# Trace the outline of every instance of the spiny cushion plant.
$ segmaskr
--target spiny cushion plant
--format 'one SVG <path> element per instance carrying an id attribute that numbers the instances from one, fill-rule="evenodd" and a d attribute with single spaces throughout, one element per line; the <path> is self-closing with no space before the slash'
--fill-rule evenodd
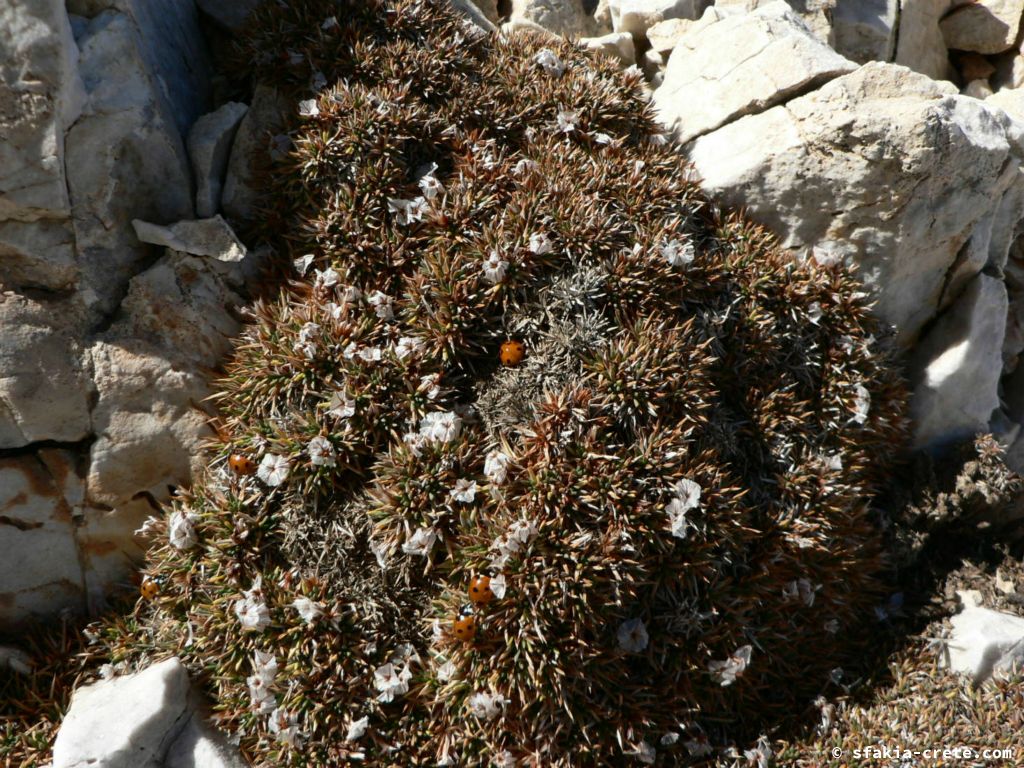
<path id="1" fill-rule="evenodd" d="M 237 54 L 238 64 L 291 102 L 286 153 L 264 158 L 265 206 L 254 232 L 295 272 L 278 297 L 259 303 L 220 384 L 221 434 L 207 473 L 159 525 L 148 571 L 160 594 L 100 632 L 114 662 L 141 663 L 176 653 L 207 683 L 223 726 L 240 733 L 245 752 L 265 764 L 332 765 L 355 757 L 370 765 L 608 765 L 679 761 L 700 751 L 700 730 L 715 723 L 756 728 L 819 693 L 858 622 L 874 605 L 882 552 L 868 505 L 903 438 L 903 386 L 876 343 L 864 298 L 847 272 L 793 262 L 761 230 L 707 200 L 655 124 L 637 74 L 550 38 L 483 36 L 442 5 L 418 0 L 298 0 L 258 10 Z M 519 366 L 501 367 L 498 350 L 511 337 L 527 348 Z M 472 604 L 466 588 L 476 576 L 489 575 L 489 601 Z"/>

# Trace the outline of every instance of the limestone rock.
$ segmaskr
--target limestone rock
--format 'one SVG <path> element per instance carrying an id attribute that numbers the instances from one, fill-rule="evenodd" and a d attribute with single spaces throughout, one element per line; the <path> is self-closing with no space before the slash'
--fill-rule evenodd
<path id="1" fill-rule="evenodd" d="M 581 38 L 579 43 L 588 49 L 602 52 L 619 60 L 624 67 L 636 64 L 636 55 L 633 37 L 627 33 L 614 33 L 604 36 L 592 38 Z"/>
<path id="2" fill-rule="evenodd" d="M 260 0 L 196 0 L 199 9 L 227 30 L 238 31 L 244 24 L 253 10 L 260 5 Z"/>
<path id="3" fill-rule="evenodd" d="M 510 21 L 523 20 L 535 23 L 549 31 L 569 38 L 592 37 L 597 33 L 596 25 L 592 18 L 585 13 L 581 0 L 512 0 L 511 7 Z"/>
<path id="4" fill-rule="evenodd" d="M 1000 404 L 997 390 L 1002 369 L 1002 352 L 1007 312 L 1007 293 L 1002 280 L 980 273 L 922 339 L 914 353 L 911 365 L 915 388 L 911 403 L 915 443 L 920 447 L 938 447 L 988 431 L 989 423 Z"/>
<path id="5" fill-rule="evenodd" d="M 744 16 L 728 17 L 707 27 L 698 34 L 689 34 L 679 40 L 668 61 L 662 86 L 655 92 L 654 103 L 660 120 L 684 143 L 744 116 L 760 112 L 855 68 L 854 64 L 843 58 L 813 37 L 806 27 L 789 7 L 779 0 Z"/>
<path id="6" fill-rule="evenodd" d="M 833 46 L 832 19 L 833 6 L 837 0 L 785 0 L 818 40 L 827 45 Z M 716 0 L 715 7 L 722 15 L 743 15 L 770 4 L 779 0 Z"/>
<path id="7" fill-rule="evenodd" d="M 168 226 L 162 226 L 135 219 L 132 224 L 137 236 L 142 242 L 158 245 L 192 255 L 208 257 L 225 264 L 233 264 L 241 262 L 246 256 L 247 250 L 224 219 L 220 215 L 206 219 L 180 221 Z"/>
<path id="8" fill-rule="evenodd" d="M 660 84 L 663 80 L 663 75 L 665 67 L 665 60 L 661 53 L 651 49 L 644 53 L 641 62 L 641 68 L 647 78 L 652 84 L 656 81 Z"/>
<path id="9" fill-rule="evenodd" d="M 695 20 L 701 17 L 706 7 L 711 5 L 710 0 L 609 0 L 611 19 L 614 31 L 629 33 L 639 40 L 645 37 L 648 29 L 652 26 L 667 19 L 686 19 Z"/>
<path id="10" fill-rule="evenodd" d="M 77 689 L 58 732 L 53 749 L 53 768 L 85 768 L 90 765 L 108 768 L 242 768 L 245 764 L 238 753 L 227 745 L 223 737 L 205 723 L 198 696 L 192 688 L 188 673 L 176 657 L 152 665 L 139 673 L 99 681 Z"/>
<path id="11" fill-rule="evenodd" d="M 952 84 L 940 83 L 892 64 L 870 63 L 806 96 L 735 122 L 696 140 L 688 152 L 707 190 L 729 204 L 744 207 L 753 218 L 776 231 L 785 248 L 826 261 L 843 261 L 855 269 L 877 298 L 876 313 L 897 328 L 900 345 L 910 347 L 922 328 L 983 265 L 1004 263 L 1016 220 L 1012 202 L 1020 192 L 1021 127 L 1001 111 L 958 94 Z M 947 285 L 947 272 L 956 271 L 956 285 Z"/>
<path id="12" fill-rule="evenodd" d="M 284 117 L 289 105 L 275 90 L 261 84 L 256 89 L 250 106 L 237 131 L 232 148 L 222 195 L 222 207 L 226 216 L 233 220 L 248 220 L 251 216 L 258 196 L 255 187 L 253 163 L 261 149 L 266 150 L 283 127 Z"/>
<path id="13" fill-rule="evenodd" d="M 865 63 L 869 61 L 891 61 L 895 53 L 900 5 L 899 0 L 837 0 L 832 13 L 833 45 L 838 53 L 858 63 Z"/>
<path id="14" fill-rule="evenodd" d="M 213 112 L 203 116 L 194 124 L 188 136 L 188 149 L 196 182 L 196 214 L 202 218 L 211 217 L 219 211 L 221 192 L 235 134 L 242 119 L 248 109 L 247 105 L 235 102 L 228 102 Z"/>
<path id="15" fill-rule="evenodd" d="M 988 81 L 984 79 L 976 79 L 969 82 L 964 88 L 962 93 L 973 98 L 984 100 L 993 95 L 993 91 Z"/>
<path id="16" fill-rule="evenodd" d="M 937 80 L 947 80 L 951 78 L 951 71 L 945 39 L 939 25 L 943 16 L 956 0 L 902 0 L 900 9 L 898 37 L 895 62 Z"/>
<path id="17" fill-rule="evenodd" d="M 82 482 L 73 473 L 73 454 L 55 449 L 49 449 L 40 455 L 0 458 L 0 552 L 4 553 L 0 561 L 0 625 L 13 626 L 28 618 L 41 619 L 62 608 L 82 609 L 84 605 L 83 569 L 77 549 L 73 510 L 63 495 L 65 482 Z"/>
<path id="18" fill-rule="evenodd" d="M 76 442 L 85 439 L 91 432 L 89 409 L 90 387 L 88 372 L 79 360 L 80 350 L 76 326 L 81 319 L 65 301 L 36 301 L 17 293 L 0 293 L 0 437 L 0 449 L 18 448 L 42 441 Z"/>
<path id="19" fill-rule="evenodd" d="M 451 0 L 453 8 L 459 12 L 469 21 L 483 31 L 488 33 L 496 31 L 499 18 L 497 0 L 482 0 L 478 3 L 471 0 Z"/>
<path id="20" fill-rule="evenodd" d="M 593 19 L 597 29 L 597 34 L 608 34 L 612 32 L 611 9 L 610 11 L 609 0 L 597 0 L 597 4 L 593 14 Z"/>
<path id="21" fill-rule="evenodd" d="M 953 671 L 970 676 L 974 684 L 979 684 L 993 675 L 997 670 L 1004 675 L 1014 661 L 1019 662 L 1024 656 L 1024 618 L 982 607 L 977 592 L 961 592 L 959 594 L 964 605 L 962 611 L 951 619 L 952 631 L 948 641 L 948 667 Z"/>
<path id="22" fill-rule="evenodd" d="M 1017 38 L 1024 9 L 1024 0 L 976 0 L 972 3 L 955 6 L 952 11 L 941 20 L 940 26 L 947 48 L 986 54 L 996 54 L 1012 48 Z"/>

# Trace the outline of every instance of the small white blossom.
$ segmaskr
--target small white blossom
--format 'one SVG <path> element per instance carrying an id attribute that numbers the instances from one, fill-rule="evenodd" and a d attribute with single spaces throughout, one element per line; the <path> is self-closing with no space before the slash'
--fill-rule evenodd
<path id="1" fill-rule="evenodd" d="M 374 346 L 369 346 L 365 347 L 361 347 L 356 351 L 357 356 L 365 362 L 379 362 L 382 358 L 382 352 L 381 348 Z"/>
<path id="2" fill-rule="evenodd" d="M 284 709 L 279 708 L 269 715 L 268 726 L 268 731 L 275 736 L 277 742 L 294 748 L 300 747 L 302 738 L 298 725 L 298 717 Z"/>
<path id="3" fill-rule="evenodd" d="M 332 288 L 337 285 L 340 279 L 339 273 L 331 267 L 325 270 L 315 270 L 314 287 L 318 289 L 323 289 Z"/>
<path id="4" fill-rule="evenodd" d="M 660 254 L 670 266 L 677 267 L 687 267 L 694 261 L 695 255 L 695 251 L 692 244 L 688 239 L 684 242 L 674 239 L 661 244 L 659 248 Z"/>
<path id="5" fill-rule="evenodd" d="M 347 393 L 340 391 L 335 391 L 328 402 L 328 407 L 327 414 L 338 419 L 347 419 L 353 416 L 356 411 L 356 401 L 348 396 Z"/>
<path id="6" fill-rule="evenodd" d="M 426 440 L 434 442 L 449 442 L 457 439 L 461 431 L 462 420 L 456 413 L 449 411 L 429 413 L 421 419 L 419 432 Z"/>
<path id="7" fill-rule="evenodd" d="M 423 345 L 422 340 L 412 337 L 405 336 L 399 339 L 395 346 L 395 354 L 400 359 L 404 359 L 416 353 L 422 349 Z"/>
<path id="8" fill-rule="evenodd" d="M 364 716 L 364 717 L 351 722 L 348 728 L 345 740 L 347 742 L 354 742 L 363 736 L 367 731 L 369 720 L 368 716 Z"/>
<path id="9" fill-rule="evenodd" d="M 419 197 L 412 200 L 395 198 L 388 198 L 388 209 L 395 217 L 396 223 L 403 226 L 417 221 L 421 221 L 426 210 L 427 205 L 425 197 Z"/>
<path id="10" fill-rule="evenodd" d="M 306 117 L 315 117 L 319 115 L 320 111 L 316 99 L 310 99 L 308 100 L 303 100 L 299 102 L 299 115 Z"/>
<path id="11" fill-rule="evenodd" d="M 496 693 L 477 692 L 468 698 L 468 705 L 470 714 L 480 719 L 487 720 L 491 720 L 499 715 L 503 706 L 509 702 L 500 694 Z"/>
<path id="12" fill-rule="evenodd" d="M 840 666 L 831 670 L 829 676 L 830 681 L 835 685 L 839 685 L 843 678 L 845 674 L 844 670 Z"/>
<path id="13" fill-rule="evenodd" d="M 769 745 L 767 737 L 762 735 L 758 740 L 756 747 L 750 750 L 744 750 L 744 756 L 747 760 L 749 765 L 758 768 L 769 768 L 773 752 Z"/>
<path id="14" fill-rule="evenodd" d="M 147 517 L 143 524 L 137 529 L 133 533 L 134 536 L 139 536 L 143 537 L 151 535 L 157 530 L 160 523 L 160 518 L 150 515 L 152 516 Z"/>
<path id="15" fill-rule="evenodd" d="M 606 133 L 602 132 L 596 132 L 591 135 L 596 144 L 597 143 L 603 145 L 610 144 L 613 140 L 611 136 Z"/>
<path id="16" fill-rule="evenodd" d="M 423 435 L 417 432 L 411 432 L 405 434 L 403 437 L 403 441 L 408 447 L 410 451 L 414 456 L 419 457 L 422 453 L 422 449 L 428 439 Z"/>
<path id="17" fill-rule="evenodd" d="M 636 750 L 636 756 L 641 763 L 648 764 L 654 764 L 656 760 L 656 749 L 652 745 L 645 741 L 641 741 Z"/>
<path id="18" fill-rule="evenodd" d="M 493 763 L 496 768 L 516 768 L 518 761 L 509 751 L 503 750 L 502 752 L 495 756 Z"/>
<path id="19" fill-rule="evenodd" d="M 380 693 L 376 699 L 384 704 L 393 701 L 396 696 L 401 696 L 409 691 L 409 681 L 412 677 L 412 673 L 407 665 L 398 670 L 393 664 L 389 662 L 376 669 L 374 673 L 374 685 Z"/>
<path id="20" fill-rule="evenodd" d="M 565 66 L 554 52 L 548 48 L 544 48 L 534 56 L 534 62 L 539 65 L 549 74 L 559 77 L 565 72 Z"/>
<path id="21" fill-rule="evenodd" d="M 549 253 L 553 250 L 553 245 L 549 237 L 544 233 L 537 233 L 531 235 L 529 239 L 529 250 L 536 255 L 543 255 Z"/>
<path id="22" fill-rule="evenodd" d="M 429 374 L 421 377 L 417 391 L 426 395 L 428 399 L 433 400 L 439 396 L 440 392 L 440 384 L 441 374 Z"/>
<path id="23" fill-rule="evenodd" d="M 315 466 L 323 466 L 332 467 L 336 465 L 335 451 L 331 442 L 325 436 L 316 436 L 308 444 L 307 449 L 311 462 Z"/>
<path id="24" fill-rule="evenodd" d="M 253 662 L 253 675 L 249 676 L 246 681 L 248 685 L 252 710 L 259 714 L 269 714 L 276 709 L 276 696 L 270 691 L 278 670 L 278 664 L 273 654 L 256 650 L 254 655 Z"/>
<path id="25" fill-rule="evenodd" d="M 513 173 L 516 175 L 522 175 L 528 172 L 537 170 L 539 166 L 534 160 L 527 158 L 522 158 L 517 162 L 513 168 Z"/>
<path id="26" fill-rule="evenodd" d="M 290 465 L 288 457 L 267 453 L 263 458 L 257 470 L 257 476 L 267 485 L 273 487 L 281 485 L 289 475 Z"/>
<path id="27" fill-rule="evenodd" d="M 292 261 L 294 266 L 294 267 L 299 274 L 303 276 L 308 272 L 308 270 L 315 258 L 314 254 L 306 254 Z"/>
<path id="28" fill-rule="evenodd" d="M 787 600 L 793 600 L 798 599 L 809 607 L 813 606 L 817 589 L 811 583 L 807 578 L 801 578 L 788 583 L 783 589 L 783 597 Z"/>
<path id="29" fill-rule="evenodd" d="M 439 194 L 443 193 L 444 188 L 441 182 L 433 175 L 433 171 L 421 177 L 418 183 L 423 195 L 426 200 L 434 200 Z"/>
<path id="30" fill-rule="evenodd" d="M 292 605 L 296 610 L 303 621 L 307 624 L 312 624 L 319 616 L 323 614 L 323 606 L 309 598 L 300 596 L 293 601 Z"/>
<path id="31" fill-rule="evenodd" d="M 258 576 L 249 591 L 243 592 L 243 598 L 236 601 L 233 608 L 236 615 L 243 628 L 248 631 L 261 631 L 267 628 L 271 622 L 269 610 L 262 599 L 261 580 Z"/>
<path id="32" fill-rule="evenodd" d="M 437 539 L 437 532 L 431 528 L 419 528 L 404 542 L 402 548 L 404 553 L 423 556 L 429 555 L 434 546 Z"/>
<path id="33" fill-rule="evenodd" d="M 808 307 L 808 318 L 813 325 L 818 325 L 823 316 L 823 310 L 821 304 L 818 302 L 812 302 Z"/>
<path id="34" fill-rule="evenodd" d="M 826 621 L 823 626 L 826 632 L 830 634 L 835 634 L 839 631 L 840 625 L 839 621 L 833 618 Z"/>
<path id="35" fill-rule="evenodd" d="M 505 596 L 507 589 L 507 584 L 505 574 L 498 574 L 490 579 L 489 586 L 493 594 L 496 599 L 501 599 Z"/>
<path id="36" fill-rule="evenodd" d="M 867 420 L 869 414 L 871 399 L 869 391 L 862 385 L 858 384 L 855 388 L 854 413 L 853 421 L 859 424 L 864 424 Z"/>
<path id="37" fill-rule="evenodd" d="M 198 536 L 195 529 L 194 523 L 196 516 L 180 509 L 173 513 L 170 519 L 168 535 L 171 545 L 180 550 L 187 550 L 193 548 L 198 542 Z"/>
<path id="38" fill-rule="evenodd" d="M 454 488 L 450 491 L 450 495 L 453 500 L 463 503 L 471 503 L 474 501 L 477 488 L 476 482 L 464 479 L 457 480 Z"/>
<path id="39" fill-rule="evenodd" d="M 302 354 L 307 360 L 312 360 L 316 357 L 317 349 L 315 342 L 298 340 L 293 346 L 293 350 Z"/>
<path id="40" fill-rule="evenodd" d="M 375 291 L 367 297 L 368 303 L 373 307 L 378 318 L 385 321 L 389 322 L 394 319 L 393 304 L 393 299 L 380 291 Z"/>
<path id="41" fill-rule="evenodd" d="M 727 659 L 723 661 L 713 661 L 708 663 L 708 670 L 720 685 L 724 687 L 731 685 L 737 678 L 743 674 L 749 664 L 752 653 L 752 645 L 746 645 L 739 648 Z"/>
<path id="42" fill-rule="evenodd" d="M 484 474 L 492 484 L 497 485 L 503 484 L 507 476 L 507 470 L 510 458 L 501 451 L 495 450 L 488 453 L 485 460 L 484 469 Z"/>
<path id="43" fill-rule="evenodd" d="M 507 532 L 493 541 L 491 547 L 498 552 L 493 556 L 491 561 L 495 568 L 501 569 L 510 558 L 524 551 L 529 544 L 539 533 L 538 529 L 532 522 L 520 520 L 512 523 Z"/>
<path id="44" fill-rule="evenodd" d="M 677 482 L 675 486 L 676 496 L 681 502 L 687 511 L 699 507 L 702 491 L 701 486 L 696 482 L 687 478 L 683 478 Z"/>
<path id="45" fill-rule="evenodd" d="M 580 116 L 578 111 L 574 110 L 560 110 L 556 116 L 557 125 L 560 132 L 568 134 L 577 129 Z"/>
<path id="46" fill-rule="evenodd" d="M 508 262 L 502 259 L 496 250 L 492 250 L 489 256 L 482 263 L 482 269 L 485 279 L 490 283 L 494 284 L 502 281 L 506 274 L 508 266 Z"/>
<path id="47" fill-rule="evenodd" d="M 660 739 L 660 744 L 663 746 L 671 746 L 678 742 L 680 738 L 679 733 L 670 731 L 662 735 Z"/>
<path id="48" fill-rule="evenodd" d="M 649 638 L 645 624 L 640 618 L 635 618 L 626 621 L 621 624 L 617 631 L 617 639 L 620 648 L 629 653 L 639 653 L 646 649 L 649 642 Z"/>
<path id="49" fill-rule="evenodd" d="M 108 663 L 103 665 L 98 669 L 101 678 L 105 680 L 109 680 L 116 676 L 116 670 L 114 665 Z"/>
<path id="50" fill-rule="evenodd" d="M 457 667 L 452 661 L 447 660 L 437 668 L 436 674 L 439 681 L 444 682 L 450 681 L 454 677 L 457 672 Z"/>
<path id="51" fill-rule="evenodd" d="M 321 25 L 321 29 L 325 31 L 335 28 L 339 26 L 336 16 L 327 17 Z"/>
<path id="52" fill-rule="evenodd" d="M 666 507 L 666 512 L 669 516 L 670 528 L 673 535 L 678 538 L 686 538 L 689 530 L 694 525 L 687 519 L 687 513 L 699 506 L 702 490 L 701 486 L 693 480 L 685 478 L 675 484 L 676 495 Z"/>

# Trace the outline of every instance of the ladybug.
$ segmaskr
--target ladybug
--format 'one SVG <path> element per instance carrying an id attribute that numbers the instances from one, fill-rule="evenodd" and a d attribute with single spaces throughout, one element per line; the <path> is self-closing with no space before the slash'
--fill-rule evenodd
<path id="1" fill-rule="evenodd" d="M 508 367 L 512 367 L 517 365 L 522 362 L 526 350 L 525 345 L 522 341 L 509 339 L 502 343 L 500 350 L 500 360 L 502 364 Z"/>
<path id="2" fill-rule="evenodd" d="M 140 594 L 145 600 L 150 601 L 156 598 L 160 591 L 160 581 L 156 578 L 146 576 L 142 581 L 140 587 Z"/>
<path id="3" fill-rule="evenodd" d="M 464 605 L 460 610 L 458 615 L 453 625 L 453 632 L 458 639 L 468 643 L 473 640 L 476 634 L 477 628 L 477 620 L 471 605 Z"/>
<path id="4" fill-rule="evenodd" d="M 486 576 L 478 576 L 471 580 L 468 592 L 470 600 L 474 603 L 480 605 L 488 603 L 495 597 L 490 587 L 490 577 Z"/>
<path id="5" fill-rule="evenodd" d="M 257 471 L 256 463 L 250 458 L 241 454 L 231 454 L 228 461 L 230 469 L 237 475 L 251 475 Z"/>

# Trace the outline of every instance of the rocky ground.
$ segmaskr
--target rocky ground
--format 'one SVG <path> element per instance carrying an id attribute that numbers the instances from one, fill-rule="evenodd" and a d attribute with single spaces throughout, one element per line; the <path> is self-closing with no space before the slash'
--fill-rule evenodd
<path id="1" fill-rule="evenodd" d="M 286 151 L 279 94 L 264 86 L 251 95 L 226 92 L 214 62 L 255 2 L 224 4 L 200 0 L 40 0 L 0 9 L 0 51 L 6 88 L 0 104 L 0 548 L 0 626 L 15 639 L 26 622 L 62 616 L 63 633 L 6 649 L 0 755 L 19 764 L 75 765 L 108 742 L 73 741 L 75 750 L 50 754 L 54 732 L 84 665 L 70 670 L 56 659 L 88 648 L 75 617 L 97 611 L 131 582 L 148 541 L 145 522 L 201 469 L 210 427 L 209 380 L 240 328 L 265 255 L 242 244 L 253 208 L 253 157 Z M 996 435 L 1011 468 L 1024 470 L 1024 365 L 1024 239 L 1024 60 L 1020 0 L 791 0 L 600 0 L 596 5 L 573 0 L 456 2 L 484 31 L 568 36 L 644 73 L 657 112 L 708 192 L 770 227 L 797 257 L 848 264 L 859 274 L 907 362 L 917 447 L 935 450 L 985 431 Z M 979 545 L 957 549 L 877 625 L 886 654 L 828 689 L 808 735 L 772 734 L 768 742 L 777 765 L 821 765 L 827 750 L 877 743 L 1014 746 L 1020 693 L 1012 679 L 973 685 L 986 650 L 1011 663 L 1022 630 L 1012 621 L 976 612 L 971 589 L 985 608 L 1022 616 L 1020 553 L 1002 528 L 1005 516 L 956 531 Z M 170 691 L 148 734 L 154 765 L 229 764 L 236 758 L 212 734 L 191 734 L 201 707 L 172 663 L 138 684 L 145 692 Z M 980 657 L 963 660 L 966 678 L 938 669 L 949 648 L 950 616 L 963 609 L 973 627 L 999 623 L 995 647 L 986 629 L 964 643 L 981 643 Z M 766 763 L 767 747 L 736 757 L 740 764 Z M 923 538 L 931 534 L 924 512 L 908 526 Z M 89 720 L 68 720 L 81 734 L 100 733 Z M 103 695 L 133 702 L 126 685 Z"/>

